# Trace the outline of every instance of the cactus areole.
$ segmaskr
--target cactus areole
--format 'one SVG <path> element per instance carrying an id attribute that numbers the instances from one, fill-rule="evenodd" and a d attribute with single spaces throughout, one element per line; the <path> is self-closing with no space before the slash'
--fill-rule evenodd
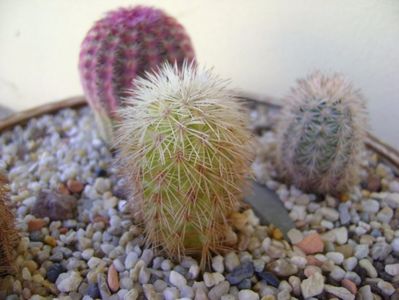
<path id="1" fill-rule="evenodd" d="M 104 18 L 99 20 L 89 31 L 82 43 L 79 60 L 79 68 L 82 86 L 87 100 L 94 111 L 100 134 L 106 142 L 111 143 L 113 128 L 112 129 L 113 120 L 118 116 L 114 113 L 121 104 L 122 100 L 127 94 L 127 90 L 132 87 L 132 80 L 138 76 L 143 76 L 146 71 L 150 71 L 165 61 L 181 64 L 185 59 L 194 60 L 194 51 L 190 39 L 182 26 L 172 17 L 167 15 L 161 10 L 149 7 L 138 6 L 133 8 L 124 8 L 109 12 Z"/>
<path id="2" fill-rule="evenodd" d="M 279 126 L 279 161 L 282 170 L 293 183 L 304 190 L 321 193 L 338 193 L 346 191 L 357 182 L 360 163 L 360 156 L 363 148 L 367 125 L 365 107 L 365 103 L 359 91 L 354 90 L 350 84 L 344 80 L 342 76 L 336 75 L 329 77 L 316 72 L 304 80 L 298 80 L 297 86 L 293 88 L 291 93 L 288 97 Z"/>
<path id="3" fill-rule="evenodd" d="M 158 72 L 147 75 L 147 79 L 141 78 L 134 83 L 136 88 L 127 100 L 127 106 L 120 110 L 122 121 L 118 130 L 117 145 L 121 153 L 121 163 L 135 192 L 132 201 L 135 211 L 144 223 L 147 239 L 153 246 L 161 248 L 174 259 L 186 255 L 199 255 L 203 267 L 209 257 L 210 252 L 220 250 L 226 241 L 229 228 L 227 218 L 230 213 L 238 208 L 242 198 L 242 191 L 246 177 L 250 171 L 250 161 L 252 157 L 250 144 L 251 136 L 248 127 L 247 114 L 240 103 L 225 91 L 226 82 L 219 79 L 207 70 L 200 69 L 190 64 L 186 64 L 180 69 L 175 65 L 165 64 Z"/>

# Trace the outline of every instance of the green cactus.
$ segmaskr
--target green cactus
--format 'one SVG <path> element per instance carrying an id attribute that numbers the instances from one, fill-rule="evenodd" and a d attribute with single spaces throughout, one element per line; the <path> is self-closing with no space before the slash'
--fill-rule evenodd
<path id="1" fill-rule="evenodd" d="M 360 163 L 360 157 L 364 144 L 367 122 L 365 101 L 359 91 L 353 89 L 350 83 L 346 82 L 343 77 L 337 74 L 328 76 L 315 72 L 306 78 L 297 81 L 297 86 L 292 89 L 282 113 L 281 120 L 278 125 L 278 151 L 280 168 L 284 175 L 297 186 L 306 191 L 321 193 L 338 193 L 345 192 L 358 181 L 358 174 Z"/>
<path id="2" fill-rule="evenodd" d="M 163 249 L 170 257 L 178 259 L 185 255 L 200 256 L 202 267 L 206 264 L 210 253 L 221 249 L 226 241 L 229 214 L 239 207 L 246 176 L 250 171 L 250 162 L 252 157 L 250 145 L 251 135 L 248 129 L 247 115 L 240 102 L 227 93 L 226 88 L 227 82 L 219 79 L 207 70 L 200 69 L 191 64 L 184 64 L 182 68 L 165 64 L 157 73 L 147 74 L 147 79 L 141 78 L 135 81 L 135 89 L 127 100 L 125 108 L 120 109 L 122 121 L 117 132 L 117 146 L 120 150 L 121 164 L 134 191 L 132 203 L 136 214 L 144 224 L 147 239 L 153 246 Z"/>

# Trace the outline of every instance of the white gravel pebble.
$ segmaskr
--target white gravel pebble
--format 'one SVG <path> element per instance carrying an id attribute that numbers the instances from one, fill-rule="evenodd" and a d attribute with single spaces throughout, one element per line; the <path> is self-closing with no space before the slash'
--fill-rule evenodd
<path id="1" fill-rule="evenodd" d="M 343 263 L 344 259 L 344 255 L 342 253 L 338 252 L 328 252 L 326 255 L 327 258 L 331 260 L 336 264 L 339 265 Z"/>
<path id="2" fill-rule="evenodd" d="M 358 294 L 360 298 L 360 299 L 369 300 L 373 300 L 374 298 L 374 296 L 369 285 L 366 285 L 359 288 Z"/>
<path id="3" fill-rule="evenodd" d="M 300 242 L 304 237 L 302 233 L 298 229 L 294 228 L 292 229 L 290 229 L 287 233 L 287 235 L 292 244 L 296 244 Z"/>
<path id="4" fill-rule="evenodd" d="M 175 300 L 179 298 L 180 294 L 177 288 L 173 287 L 168 287 L 163 291 L 163 295 L 165 300 Z"/>
<path id="5" fill-rule="evenodd" d="M 390 264 L 385 266 L 385 271 L 390 275 L 395 276 L 399 275 L 399 263 L 395 263 L 397 264 Z"/>
<path id="6" fill-rule="evenodd" d="M 212 267 L 215 272 L 223 273 L 224 271 L 224 263 L 223 265 L 224 258 L 221 256 L 219 255 L 212 258 Z"/>
<path id="7" fill-rule="evenodd" d="M 336 281 L 340 281 L 344 278 L 346 273 L 343 269 L 338 266 L 334 266 L 332 270 L 331 271 L 329 276 L 335 280 Z"/>
<path id="8" fill-rule="evenodd" d="M 359 244 L 361 245 L 356 245 L 355 248 L 354 254 L 358 259 L 362 259 L 368 256 L 369 252 L 369 248 L 368 246 L 364 244 Z"/>
<path id="9" fill-rule="evenodd" d="M 224 262 L 225 266 L 227 270 L 227 271 L 231 272 L 232 270 L 240 265 L 240 261 L 239 258 L 235 252 L 229 252 L 225 257 Z"/>
<path id="10" fill-rule="evenodd" d="M 346 289 L 342 287 L 337 287 L 330 285 L 325 285 L 325 288 L 326 292 L 330 293 L 336 296 L 340 299 L 345 300 L 353 300 L 355 299 L 355 295 L 354 295 L 349 291 Z"/>
<path id="11" fill-rule="evenodd" d="M 359 265 L 366 270 L 368 275 L 372 278 L 376 278 L 378 275 L 376 270 L 372 264 L 371 264 L 369 260 L 365 259 L 361 259 L 359 262 Z"/>
<path id="12" fill-rule="evenodd" d="M 336 210 L 332 208 L 326 207 L 322 207 L 319 212 L 323 215 L 324 218 L 330 221 L 337 221 L 339 218 L 339 212 Z"/>
<path id="13" fill-rule="evenodd" d="M 259 295 L 253 291 L 251 290 L 246 289 L 244 290 L 239 291 L 238 295 L 238 299 L 241 300 L 259 300 Z"/>
<path id="14" fill-rule="evenodd" d="M 399 252 L 399 237 L 395 238 L 394 238 L 391 243 L 392 248 L 394 252 Z"/>
<path id="15" fill-rule="evenodd" d="M 196 279 L 198 276 L 200 271 L 200 267 L 197 265 L 193 265 L 189 268 L 188 275 L 189 273 L 189 278 L 192 279 Z"/>
<path id="16" fill-rule="evenodd" d="M 57 279 L 56 284 L 57 287 L 59 291 L 64 292 L 72 292 L 76 291 L 83 279 L 80 274 L 79 272 L 73 271 L 68 271 L 70 272 L 60 274 Z"/>
<path id="17" fill-rule="evenodd" d="M 184 276 L 177 272 L 172 270 L 170 273 L 169 278 L 170 283 L 179 288 L 180 288 L 186 285 L 187 283 L 187 281 Z"/>
<path id="18" fill-rule="evenodd" d="M 378 201 L 373 199 L 367 199 L 362 202 L 362 205 L 363 211 L 370 213 L 377 213 L 379 209 L 380 206 Z"/>
<path id="19" fill-rule="evenodd" d="M 356 266 L 358 262 L 357 258 L 355 257 L 350 257 L 346 259 L 345 259 L 343 263 L 343 267 L 348 271 L 352 271 Z"/>
<path id="20" fill-rule="evenodd" d="M 334 231 L 336 238 L 336 242 L 341 245 L 345 244 L 347 242 L 348 238 L 348 231 L 346 227 L 339 227 L 341 228 L 336 228 Z"/>
<path id="21" fill-rule="evenodd" d="M 126 293 L 123 300 L 136 300 L 138 299 L 139 293 L 137 289 L 133 289 L 129 290 L 127 294 Z"/>
<path id="22" fill-rule="evenodd" d="M 134 267 L 138 260 L 138 255 L 137 253 L 132 251 L 128 253 L 125 259 L 125 268 L 128 270 Z"/>
<path id="23" fill-rule="evenodd" d="M 215 272 L 213 273 L 205 272 L 203 276 L 203 277 L 205 284 L 208 288 L 216 285 L 221 282 L 225 279 L 223 275 L 219 273 Z"/>
<path id="24" fill-rule="evenodd" d="M 380 280 L 377 284 L 378 288 L 381 290 L 384 295 L 390 296 L 395 292 L 395 288 L 392 285 L 392 284 L 383 280 Z"/>
<path id="25" fill-rule="evenodd" d="M 304 298 L 308 298 L 316 296 L 322 293 L 324 289 L 324 280 L 325 280 L 324 276 L 319 273 L 320 272 L 316 272 L 308 278 L 302 281 L 300 285 L 301 287 L 302 295 Z"/>

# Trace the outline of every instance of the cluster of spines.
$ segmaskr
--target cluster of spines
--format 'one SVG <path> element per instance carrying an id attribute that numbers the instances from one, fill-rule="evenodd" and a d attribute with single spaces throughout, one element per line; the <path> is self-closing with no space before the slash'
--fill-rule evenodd
<path id="1" fill-rule="evenodd" d="M 287 178 L 303 190 L 319 193 L 339 193 L 347 191 L 358 181 L 358 174 L 367 124 L 365 102 L 359 91 L 353 89 L 352 85 L 345 80 L 341 75 L 335 74 L 331 76 L 323 75 L 318 71 L 305 78 L 297 81 L 297 86 L 292 89 L 284 108 L 278 127 L 279 140 L 278 151 L 280 168 Z"/>
<path id="2" fill-rule="evenodd" d="M 127 102 L 128 106 L 120 111 L 122 122 L 118 131 L 118 145 L 121 152 L 121 162 L 135 191 L 133 199 L 135 210 L 145 225 L 145 230 L 148 241 L 154 246 L 164 249 L 168 255 L 177 259 L 185 255 L 201 256 L 201 265 L 204 266 L 211 252 L 221 250 L 226 239 L 228 228 L 228 215 L 239 207 L 242 197 L 242 192 L 250 167 L 251 147 L 247 116 L 241 104 L 225 91 L 226 82 L 220 80 L 209 71 L 187 64 L 180 68 L 166 64 L 158 72 L 147 75 L 147 79 L 141 78 L 135 82 L 135 89 Z"/>
<path id="3" fill-rule="evenodd" d="M 132 80 L 138 76 L 143 76 L 146 71 L 150 71 L 165 61 L 181 64 L 185 59 L 194 60 L 194 51 L 190 39 L 182 26 L 173 18 L 167 15 L 161 10 L 149 7 L 138 6 L 134 8 L 122 8 L 118 10 L 109 12 L 104 18 L 96 22 L 82 43 L 79 62 L 79 67 L 82 85 L 87 99 L 96 114 L 100 127 L 105 132 L 100 132 L 105 140 L 112 132 L 112 120 L 118 116 L 114 114 L 127 94 L 127 89 L 132 88 Z"/>
<path id="4" fill-rule="evenodd" d="M 15 227 L 15 219 L 13 214 L 9 206 L 9 193 L 8 180 L 6 175 L 2 172 L 0 172 L 0 276 L 15 272 L 14 262 L 14 258 L 13 254 L 14 248 L 17 244 L 19 235 Z"/>

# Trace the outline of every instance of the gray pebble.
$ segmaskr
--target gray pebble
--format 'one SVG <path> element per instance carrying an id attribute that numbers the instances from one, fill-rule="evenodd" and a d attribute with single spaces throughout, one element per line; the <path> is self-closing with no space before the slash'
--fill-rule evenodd
<path id="1" fill-rule="evenodd" d="M 163 295 L 165 300 L 174 300 L 179 298 L 180 294 L 179 295 L 179 290 L 175 287 L 168 287 L 163 291 Z"/>
<path id="2" fill-rule="evenodd" d="M 222 296 L 223 295 L 228 293 L 229 291 L 230 286 L 229 282 L 225 281 L 222 281 L 215 286 L 209 291 L 208 296 L 210 300 L 217 300 L 221 298 Z"/>

